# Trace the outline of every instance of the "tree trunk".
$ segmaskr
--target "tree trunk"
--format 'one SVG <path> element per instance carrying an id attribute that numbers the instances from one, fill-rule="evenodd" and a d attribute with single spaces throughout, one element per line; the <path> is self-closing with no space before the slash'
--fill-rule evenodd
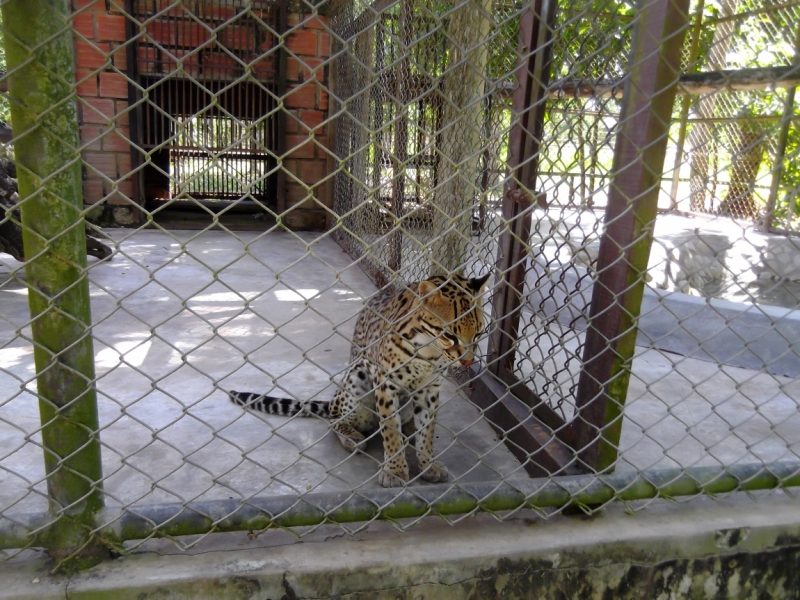
<path id="1" fill-rule="evenodd" d="M 480 195 L 479 160 L 486 142 L 481 131 L 483 121 L 484 93 L 488 47 L 487 42 L 490 24 L 485 15 L 492 14 L 491 0 L 475 0 L 459 6 L 449 13 L 447 33 L 451 43 L 449 66 L 442 79 L 443 110 L 438 139 L 443 141 L 437 146 L 439 157 L 437 180 L 438 184 L 433 194 L 434 214 L 433 232 L 437 235 L 431 246 L 432 274 L 448 274 L 463 268 L 471 237 L 472 213 L 476 198 Z"/>
<path id="2" fill-rule="evenodd" d="M 725 198 L 720 208 L 723 214 L 728 214 L 738 219 L 754 220 L 758 215 L 758 209 L 753 194 L 753 189 L 764 154 L 765 145 L 763 133 L 755 122 L 739 121 L 729 125 L 730 150 L 733 156 L 730 171 L 730 184 Z"/>
<path id="3" fill-rule="evenodd" d="M 688 141 L 690 156 L 690 211 L 709 212 L 711 207 L 707 206 L 706 197 L 709 179 L 708 167 L 710 154 L 714 149 L 713 139 L 715 132 L 707 122 L 698 122 L 693 125 Z M 727 61 L 727 52 L 731 44 L 735 21 L 731 19 L 717 24 L 706 63 L 707 70 L 720 71 L 725 68 Z M 698 99 L 696 109 L 697 116 L 702 119 L 714 117 L 718 94 L 713 93 Z M 720 17 L 732 16 L 736 10 L 737 0 L 722 0 Z"/>

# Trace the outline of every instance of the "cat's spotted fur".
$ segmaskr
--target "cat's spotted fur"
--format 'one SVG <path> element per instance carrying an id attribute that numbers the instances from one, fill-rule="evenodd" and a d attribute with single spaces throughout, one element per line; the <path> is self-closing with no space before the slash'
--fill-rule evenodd
<path id="1" fill-rule="evenodd" d="M 477 300 L 488 278 L 468 279 L 455 275 L 449 278 L 436 276 L 400 292 L 384 291 L 369 300 L 358 316 L 351 351 L 351 365 L 331 402 L 309 401 L 305 402 L 245 392 L 229 391 L 231 400 L 240 405 L 267 413 L 288 416 L 299 414 L 328 417 L 335 432 L 346 449 L 353 451 L 364 443 L 366 437 L 379 428 L 383 437 L 385 460 L 378 480 L 385 487 L 401 486 L 410 478 L 401 426 L 413 423 L 415 448 L 422 478 L 431 482 L 445 481 L 449 475 L 441 463 L 432 461 L 435 418 L 439 402 L 439 390 L 445 367 L 456 362 L 466 365 L 473 363 L 477 340 L 484 327 L 481 305 Z"/>

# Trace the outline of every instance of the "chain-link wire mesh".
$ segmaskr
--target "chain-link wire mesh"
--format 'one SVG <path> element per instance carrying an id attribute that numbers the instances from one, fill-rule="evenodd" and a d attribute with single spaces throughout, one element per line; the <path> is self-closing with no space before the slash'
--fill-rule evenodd
<path id="1" fill-rule="evenodd" d="M 190 547 L 214 531 L 288 528 L 300 538 L 326 522 L 352 533 L 383 517 L 405 530 L 432 513 L 456 522 L 481 509 L 504 519 L 527 506 L 547 517 L 573 504 L 593 512 L 618 499 L 643 509 L 652 499 L 798 486 L 798 417 L 800 248 L 784 230 L 796 229 L 798 30 L 795 6 L 677 1 L 554 3 L 329 0 L 325 3 L 229 0 L 77 0 L 50 15 L 40 37 L 31 37 L 19 20 L 40 5 L 3 0 L 3 34 L 8 54 L 0 110 L 6 125 L 0 191 L 0 536 L 6 557 L 32 546 L 46 546 L 60 562 L 110 546 L 123 553 L 159 536 Z M 412 469 L 402 487 L 381 487 L 394 456 L 383 448 L 389 422 L 375 403 L 365 409 L 378 423 L 363 446 L 343 448 L 333 431 L 337 420 L 311 414 L 310 401 L 329 402 L 345 388 L 371 346 L 385 348 L 367 376 L 373 397 L 395 383 L 397 411 L 434 413 L 433 457 L 450 476 L 431 484 L 413 451 L 422 430 L 400 435 Z M 432 311 L 426 325 L 381 313 L 367 299 L 395 293 L 397 305 L 425 306 L 426 279 L 457 299 L 452 313 Z M 438 406 L 421 407 L 418 397 L 395 377 L 430 347 L 439 348 L 431 378 L 443 377 Z M 229 402 L 230 389 L 277 397 L 274 412 L 304 405 L 295 415 L 267 414 Z M 438 322 L 427 343 L 411 352 L 398 334 L 408 325 L 409 339 Z M 480 306 L 486 315 L 477 340 L 458 338 Z M 482 294 L 456 276 L 489 279 Z M 84 543 L 59 546 L 61 529 Z"/>

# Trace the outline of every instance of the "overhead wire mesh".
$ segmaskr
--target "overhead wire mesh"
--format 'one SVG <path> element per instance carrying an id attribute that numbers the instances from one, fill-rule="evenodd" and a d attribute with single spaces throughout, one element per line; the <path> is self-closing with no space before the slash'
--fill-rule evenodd
<path id="1" fill-rule="evenodd" d="M 124 228 L 88 226 L 90 258 L 67 288 L 86 285 L 92 313 L 79 338 L 93 341 L 93 373 L 80 376 L 97 395 L 98 427 L 82 430 L 98 446 L 103 468 L 89 492 L 103 501 L 88 530 L 122 552 L 161 535 L 191 547 L 212 531 L 290 527 L 299 537 L 327 522 L 352 533 L 377 518 L 391 518 L 401 530 L 436 512 L 455 522 L 482 508 L 536 508 L 545 517 L 578 500 L 591 513 L 611 500 L 646 500 L 678 490 L 692 495 L 797 484 L 797 418 L 800 324 L 793 287 L 800 278 L 800 250 L 790 236 L 753 229 L 769 211 L 787 229 L 794 228 L 796 103 L 787 102 L 797 75 L 796 7 L 596 1 L 582 4 L 333 0 L 315 5 L 209 0 L 141 3 L 76 1 L 55 30 L 74 39 L 78 66 L 65 98 L 79 113 L 69 165 L 80 165 L 84 202 L 67 230 L 79 232 L 85 219 Z M 355 322 L 367 299 L 382 290 L 409 290 L 433 275 L 491 276 L 479 301 L 487 315 L 476 363 L 445 369 L 433 451 L 451 474 L 448 482 L 427 484 L 415 470 L 402 490 L 380 489 L 379 474 L 386 464 L 379 431 L 355 453 L 341 448 L 326 418 L 255 414 L 227 401 L 229 389 L 249 390 L 292 399 L 330 401 L 350 365 Z M 27 305 L 28 296 L 48 296 L 26 267 L 59 250 L 59 232 L 33 257 L 21 251 L 21 231 L 30 231 L 31 189 L 17 194 L 16 172 L 30 173 L 24 138 L 49 134 L 23 130 L 4 112 L 13 132 L 3 149 L 0 291 L 0 531 L 9 549 L 39 544 L 36 533 L 67 519 L 81 499 L 58 496 L 57 475 L 71 468 L 41 437 L 67 411 L 39 388 L 52 362 L 36 367 L 32 356 L 44 348 Z M 636 54 L 661 5 L 680 16 L 672 37 Z M 736 91 L 742 69 L 764 69 L 759 89 Z M 686 174 L 706 164 L 701 203 Z M 652 99 L 677 86 L 677 99 L 665 108 Z M 167 211 L 195 205 L 203 221 Z M 648 78 L 645 63 L 666 74 L 660 82 Z M 4 83 L 31 67 L 10 65 Z M 683 213 L 700 211 L 716 218 L 689 221 Z M 642 144 L 629 155 L 618 150 L 625 140 Z M 631 124 L 649 116 L 653 134 Z M 40 422 L 39 405 L 50 408 L 53 421 Z M 723 83 L 696 79 L 723 71 Z M 56 291 L 44 311 L 58 312 Z M 3 102 L 20 103 L 5 85 Z M 767 189 L 781 198 L 770 210 Z M 15 1 L 3 1 L 5 23 Z"/>

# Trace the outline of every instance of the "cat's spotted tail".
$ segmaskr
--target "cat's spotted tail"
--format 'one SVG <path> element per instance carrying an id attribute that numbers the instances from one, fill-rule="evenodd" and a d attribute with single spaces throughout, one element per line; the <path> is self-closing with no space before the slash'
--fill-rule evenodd
<path id="1" fill-rule="evenodd" d="M 281 398 L 250 392 L 240 392 L 232 390 L 227 393 L 231 401 L 240 406 L 261 412 L 281 416 L 292 416 L 300 414 L 302 416 L 315 416 L 329 418 L 329 402 L 317 401 L 302 401 L 285 398 Z"/>

